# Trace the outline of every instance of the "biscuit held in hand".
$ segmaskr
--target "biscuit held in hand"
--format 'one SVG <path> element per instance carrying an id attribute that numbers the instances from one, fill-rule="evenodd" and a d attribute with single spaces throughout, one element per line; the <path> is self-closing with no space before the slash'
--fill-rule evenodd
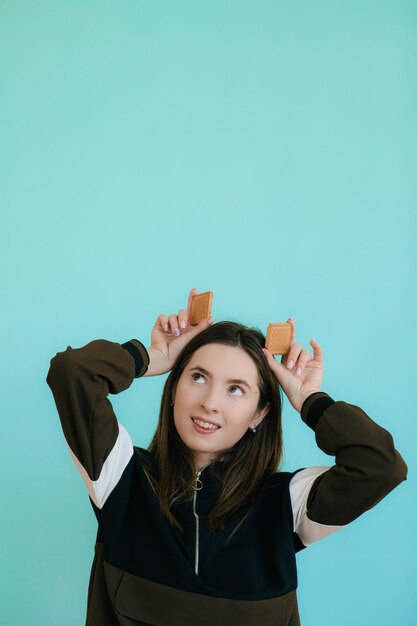
<path id="1" fill-rule="evenodd" d="M 212 305 L 213 295 L 213 291 L 210 291 L 199 294 L 192 295 L 191 307 L 190 324 L 194 326 L 200 323 L 205 317 L 210 317 Z"/>
<path id="2" fill-rule="evenodd" d="M 280 363 L 276 360 L 266 347 L 262 349 L 265 354 L 271 369 L 281 387 L 287 396 L 293 407 L 300 412 L 303 403 L 306 398 L 313 393 L 320 391 L 323 374 L 323 359 L 321 346 L 318 342 L 312 339 L 310 343 L 313 348 L 314 355 L 313 359 L 308 349 L 302 349 L 301 344 L 295 342 L 295 325 L 291 317 L 288 321 L 292 323 L 293 329 L 289 352 L 283 356 Z"/>
<path id="3" fill-rule="evenodd" d="M 288 353 L 290 348 L 293 326 L 288 322 L 283 323 L 271 323 L 268 325 L 266 337 L 266 347 L 272 355 L 283 355 Z"/>
<path id="4" fill-rule="evenodd" d="M 187 310 L 183 309 L 179 310 L 178 314 L 173 314 L 169 315 L 163 314 L 159 315 L 152 330 L 151 337 L 151 346 L 148 350 L 150 361 L 148 369 L 144 376 L 158 375 L 168 372 L 172 367 L 177 357 L 189 341 L 200 332 L 205 329 L 215 321 L 213 317 L 203 317 L 199 323 L 195 326 L 191 326 L 191 311 L 192 301 L 198 290 L 194 288 L 190 291 L 188 299 Z"/>

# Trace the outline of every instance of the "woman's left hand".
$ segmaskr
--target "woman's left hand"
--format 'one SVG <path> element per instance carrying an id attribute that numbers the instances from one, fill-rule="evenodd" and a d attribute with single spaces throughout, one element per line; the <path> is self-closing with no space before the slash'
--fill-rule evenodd
<path id="1" fill-rule="evenodd" d="M 291 317 L 287 320 L 292 326 L 291 346 L 288 353 L 282 356 L 281 363 L 274 359 L 274 356 L 265 348 L 263 349 L 271 369 L 283 390 L 287 396 L 292 406 L 299 412 L 305 399 L 310 395 L 320 390 L 323 374 L 323 359 L 321 345 L 316 341 L 311 338 L 310 343 L 313 349 L 313 359 L 308 349 L 302 349 L 302 345 L 295 342 L 295 324 Z"/>

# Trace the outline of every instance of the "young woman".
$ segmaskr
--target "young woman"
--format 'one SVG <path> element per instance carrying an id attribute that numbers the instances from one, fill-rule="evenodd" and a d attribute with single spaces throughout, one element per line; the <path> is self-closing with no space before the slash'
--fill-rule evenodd
<path id="1" fill-rule="evenodd" d="M 407 477 L 407 466 L 395 447 L 390 433 L 376 423 L 358 406 L 334 400 L 321 389 L 323 361 L 321 345 L 312 339 L 313 356 L 295 341 L 295 324 L 290 352 L 278 362 L 265 348 L 265 336 L 258 330 L 228 321 L 213 324 L 213 317 L 193 327 L 189 324 L 192 289 L 189 295 L 188 307 L 171 316 L 159 315 L 153 328 L 150 348 L 137 339 L 121 343 L 97 339 L 80 348 L 69 347 L 52 358 L 46 382 L 52 390 L 70 453 L 86 485 L 98 527 L 88 593 L 86 626 L 146 625 L 163 626 L 299 626 L 296 592 L 297 584 L 296 552 L 344 527 L 381 500 Z M 107 395 L 123 392 L 136 378 L 159 375 L 170 372 L 163 390 L 158 426 L 148 450 L 134 446 L 128 433 L 116 418 Z M 282 455 L 281 388 L 308 427 L 313 429 L 318 448 L 335 457 L 335 465 L 309 467 L 286 473 L 279 470 Z"/>

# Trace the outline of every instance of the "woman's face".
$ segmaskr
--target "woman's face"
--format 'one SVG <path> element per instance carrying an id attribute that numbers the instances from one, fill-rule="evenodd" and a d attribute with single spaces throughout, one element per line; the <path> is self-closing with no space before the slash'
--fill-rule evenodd
<path id="1" fill-rule="evenodd" d="M 174 423 L 183 442 L 194 452 L 196 467 L 199 469 L 214 460 L 218 454 L 230 448 L 243 437 L 249 428 L 255 428 L 269 410 L 269 404 L 261 411 L 257 410 L 259 398 L 258 374 L 256 366 L 252 359 L 242 348 L 213 343 L 202 346 L 194 353 L 178 381 L 174 402 Z M 200 424 L 194 423 L 197 418 Z"/>

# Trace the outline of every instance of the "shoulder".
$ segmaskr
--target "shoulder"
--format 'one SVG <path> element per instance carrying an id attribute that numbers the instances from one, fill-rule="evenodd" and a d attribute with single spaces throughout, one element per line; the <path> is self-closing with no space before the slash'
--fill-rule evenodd
<path id="1" fill-rule="evenodd" d="M 262 482 L 260 489 L 261 491 L 270 490 L 287 490 L 290 483 L 295 473 L 301 470 L 296 470 L 296 472 L 278 471 L 271 473 L 266 474 Z"/>
<path id="2" fill-rule="evenodd" d="M 300 468 L 294 471 L 282 471 L 278 470 L 265 476 L 265 483 L 270 484 L 279 484 L 288 483 L 293 477 L 297 473 L 304 470 L 306 468 Z"/>
<path id="3" fill-rule="evenodd" d="M 149 450 L 148 449 L 137 446 L 134 446 L 134 450 L 136 454 L 146 457 L 151 458 L 152 456 Z"/>
<path id="4" fill-rule="evenodd" d="M 291 498 L 294 498 L 295 494 L 309 490 L 313 482 L 323 473 L 330 468 L 327 466 L 317 466 L 313 467 L 303 467 L 290 472 L 286 471 L 279 471 L 266 475 L 260 487 L 260 491 L 285 491 L 291 494 Z"/>
<path id="5" fill-rule="evenodd" d="M 142 466 L 143 462 L 146 462 L 152 460 L 152 454 L 145 448 L 143 448 L 138 446 L 134 446 L 134 454 L 136 459 Z"/>

